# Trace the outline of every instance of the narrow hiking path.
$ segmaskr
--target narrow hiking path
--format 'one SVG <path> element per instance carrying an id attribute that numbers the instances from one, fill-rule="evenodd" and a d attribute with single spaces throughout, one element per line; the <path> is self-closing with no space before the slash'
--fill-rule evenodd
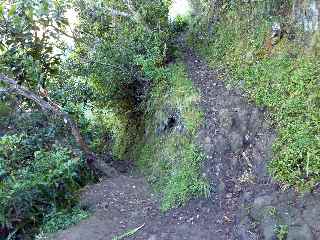
<path id="1" fill-rule="evenodd" d="M 222 240 L 277 239 L 275 229 L 279 226 L 289 226 L 288 239 L 320 239 L 318 225 L 311 222 L 319 219 L 319 196 L 315 193 L 300 198 L 293 190 L 282 192 L 277 184 L 273 183 L 267 172 L 267 162 L 271 157 L 271 146 L 275 136 L 275 132 L 271 125 L 267 123 L 265 111 L 249 103 L 241 91 L 227 87 L 222 78 L 223 73 L 212 70 L 193 51 L 182 44 L 182 49 L 189 76 L 201 93 L 201 100 L 200 105 L 205 115 L 204 123 L 198 134 L 197 141 L 207 156 L 203 168 L 203 174 L 210 180 L 211 192 L 209 198 L 192 200 L 185 206 L 162 213 L 156 200 L 144 179 L 122 175 L 85 188 L 82 194 L 82 205 L 94 210 L 93 216 L 77 225 L 55 235 L 53 239 L 65 240 L 112 239 L 136 228 L 142 227 L 131 236 L 125 239 L 154 240 Z"/>

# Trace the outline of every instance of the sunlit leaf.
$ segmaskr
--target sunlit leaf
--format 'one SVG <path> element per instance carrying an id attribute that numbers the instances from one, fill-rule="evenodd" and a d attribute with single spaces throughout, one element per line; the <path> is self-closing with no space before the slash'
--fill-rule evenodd
<path id="1" fill-rule="evenodd" d="M 16 11 L 16 6 L 17 5 L 13 4 L 10 9 L 8 13 L 8 16 L 12 17 L 15 13 Z"/>
<path id="2" fill-rule="evenodd" d="M 3 15 L 4 9 L 4 4 L 2 4 L 4 3 L 0 4 L 0 15 Z"/>

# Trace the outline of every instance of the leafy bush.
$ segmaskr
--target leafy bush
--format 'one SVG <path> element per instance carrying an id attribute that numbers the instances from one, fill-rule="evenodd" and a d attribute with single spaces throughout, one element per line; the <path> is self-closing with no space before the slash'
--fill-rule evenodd
<path id="1" fill-rule="evenodd" d="M 161 0 L 152 1 L 146 0 L 132 1 L 137 17 L 132 16 L 128 17 L 111 17 L 109 9 L 114 8 L 131 14 L 131 10 L 122 1 L 96 1 L 78 0 L 74 2 L 74 8 L 79 12 L 79 41 L 75 41 L 75 48 L 70 55 L 64 67 L 67 77 L 71 73 L 70 82 L 66 90 L 65 83 L 65 78 L 61 79 L 54 90 L 63 89 L 57 97 L 70 112 L 74 112 L 78 117 L 82 131 L 90 142 L 92 149 L 99 153 L 103 153 L 111 150 L 116 158 L 122 159 L 135 138 L 137 125 L 139 125 L 141 110 L 139 106 L 145 99 L 152 82 L 162 77 L 162 69 L 166 59 L 169 37 L 169 32 L 167 16 L 168 10 L 168 4 Z M 73 102 L 81 96 L 88 101 L 80 100 L 83 104 L 77 108 L 71 105 L 69 99 Z M 84 86 L 78 89 L 78 83 Z M 75 87 L 76 94 L 72 91 Z"/>
<path id="2" fill-rule="evenodd" d="M 6 166 L 4 167 L 8 172 L 9 173 L 23 166 L 28 160 L 29 155 L 33 153 L 32 151 L 31 151 L 22 144 L 23 139 L 25 138 L 25 134 L 16 134 L 12 135 L 4 135 L 4 136 L 0 138 L 0 160 L 3 166 L 4 165 Z"/>
<path id="3" fill-rule="evenodd" d="M 35 111 L 34 112 L 22 113 L 18 113 L 11 116 L 11 122 L 8 126 L 8 130 L 6 131 L 4 136 L 0 138 L 0 160 L 6 164 L 6 167 L 9 174 L 22 167 L 29 165 L 34 160 L 34 152 L 42 149 L 50 149 L 57 139 L 64 137 L 64 129 L 61 122 L 55 119 L 51 119 L 41 112 Z"/>
<path id="4" fill-rule="evenodd" d="M 187 30 L 188 24 L 189 24 L 189 20 L 188 17 L 177 16 L 171 24 L 172 31 L 175 32 L 181 32 Z"/>
<path id="5" fill-rule="evenodd" d="M 0 225 L 16 234 L 27 234 L 26 237 L 31 235 L 26 233 L 31 230 L 43 219 L 44 215 L 54 209 L 65 209 L 74 205 L 77 198 L 75 193 L 90 177 L 87 171 L 83 171 L 85 166 L 80 157 L 75 156 L 67 149 L 56 146 L 50 151 L 43 150 L 35 152 L 35 158 L 31 165 L 18 170 L 1 182 L 0 189 Z"/>
<path id="6" fill-rule="evenodd" d="M 253 6 L 250 13 L 246 7 L 231 7 L 225 11 L 223 16 L 215 28 L 214 38 L 209 36 L 198 46 L 199 51 L 205 56 L 212 67 L 227 67 L 231 74 L 233 83 L 237 86 L 242 86 L 259 105 L 268 107 L 271 112 L 278 131 L 278 137 L 273 146 L 274 156 L 269 165 L 270 172 L 278 181 L 305 189 L 313 186 L 320 181 L 320 141 L 319 137 L 320 129 L 320 113 L 319 97 L 320 91 L 319 76 L 320 63 L 318 57 L 306 54 L 298 41 L 289 41 L 286 34 L 269 54 L 264 44 L 269 35 L 273 20 L 278 18 L 265 18 L 257 13 L 252 12 Z"/>
<path id="7" fill-rule="evenodd" d="M 43 219 L 44 224 L 41 226 L 40 230 L 41 234 L 45 234 L 58 232 L 59 230 L 63 230 L 72 225 L 74 225 L 85 219 L 89 217 L 89 213 L 83 210 L 76 207 L 69 210 L 57 211 L 53 211 L 53 212 L 45 216 L 44 221 Z"/>
<path id="8" fill-rule="evenodd" d="M 45 87 L 48 81 L 57 74 L 60 61 L 60 57 L 55 48 L 60 40 L 60 34 L 54 26 L 58 26 L 64 30 L 67 24 L 63 14 L 68 1 L 59 2 L 47 1 L 19 0 L 14 0 L 9 3 L 5 2 L 0 2 L 0 13 L 2 17 L 0 24 L 0 69 L 1 73 L 11 76 L 21 84 L 24 84 L 31 89 L 36 89 L 37 85 Z M 40 29 L 46 34 L 39 34 Z"/>
<path id="9" fill-rule="evenodd" d="M 127 143 L 131 141 L 128 131 L 129 122 L 127 118 L 111 108 L 101 108 L 99 109 L 87 109 L 84 113 L 85 117 L 88 121 L 88 126 L 86 130 L 90 136 L 91 142 L 91 147 L 96 153 L 103 154 L 110 152 L 112 153 L 115 159 L 124 159 L 124 154 L 127 148 Z"/>
<path id="10" fill-rule="evenodd" d="M 140 14 L 140 21 L 131 18 L 115 19 L 114 26 L 108 13 L 106 4 L 89 1 L 87 5 L 83 5 L 83 1 L 76 1 L 75 8 L 79 8 L 80 18 L 80 29 L 84 32 L 91 34 L 83 35 L 82 41 L 78 42 L 71 59 L 74 65 L 78 67 L 79 74 L 83 74 L 88 77 L 96 92 L 101 96 L 100 100 L 107 102 L 113 102 L 120 110 L 129 111 L 125 107 L 131 106 L 139 98 L 137 91 L 141 90 L 146 81 L 152 80 L 147 74 L 147 79 L 144 78 L 143 66 L 147 64 L 155 70 L 162 65 L 166 52 L 166 43 L 168 38 L 167 29 L 167 8 L 163 1 L 153 1 L 148 0 L 135 2 L 136 11 Z M 91 9 L 96 9 L 93 13 Z M 124 4 L 123 8 L 127 8 Z"/>

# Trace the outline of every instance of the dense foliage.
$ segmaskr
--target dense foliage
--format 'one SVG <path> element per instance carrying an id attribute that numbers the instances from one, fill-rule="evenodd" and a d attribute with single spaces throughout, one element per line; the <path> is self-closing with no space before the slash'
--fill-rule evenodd
<path id="1" fill-rule="evenodd" d="M 135 17 L 128 18 L 122 17 L 117 18 L 110 16 L 106 10 L 110 3 L 88 1 L 85 5 L 83 1 L 77 1 L 76 5 L 80 13 L 79 18 L 80 24 L 79 28 L 81 41 L 76 41 L 76 48 L 71 57 L 72 63 L 78 67 L 79 74 L 85 74 L 94 87 L 96 91 L 100 93 L 101 101 L 111 101 L 116 104 L 119 110 L 125 111 L 132 110 L 133 106 L 139 99 L 139 95 L 143 94 L 142 88 L 152 78 L 151 74 L 164 64 L 164 60 L 166 55 L 166 45 L 168 37 L 167 26 L 167 16 L 166 5 L 161 1 L 141 1 L 141 3 L 135 2 L 134 10 L 139 13 L 130 13 L 128 7 L 121 6 L 122 11 L 127 11 L 131 14 L 139 14 L 139 18 Z"/>
<path id="2" fill-rule="evenodd" d="M 12 78 L 27 89 L 50 103 L 54 102 L 63 111 L 69 114 L 79 124 L 81 133 L 91 149 L 97 153 L 103 155 L 112 152 L 115 158 L 123 158 L 129 142 L 133 140 L 134 131 L 126 130 L 130 126 L 133 130 L 138 121 L 139 105 L 143 100 L 149 86 L 154 78 L 161 78 L 162 69 L 165 64 L 169 39 L 167 15 L 169 2 L 161 1 L 95 1 L 84 0 L 70 1 L 47 0 L 43 1 L 25 0 L 8 1 L 0 3 L 0 72 Z M 77 190 L 93 178 L 69 129 L 59 117 L 42 111 L 34 102 L 18 95 L 10 95 L 0 90 L 0 111 L 1 115 L 0 138 L 0 193 L 0 237 L 23 238 L 31 237 L 36 227 L 43 221 L 43 231 L 56 221 L 51 216 L 64 216 L 72 218 L 74 210 L 67 210 L 75 206 L 77 198 Z M 66 18 L 69 10 L 74 11 L 72 19 Z M 69 24 L 70 20 L 76 20 L 75 26 Z M 0 89 L 9 87 L 1 82 Z"/>
<path id="3" fill-rule="evenodd" d="M 0 2 L 0 239 L 32 239 L 37 232 L 40 239 L 42 234 L 56 231 L 87 217 L 88 213 L 77 206 L 78 190 L 89 182 L 97 180 L 96 173 L 90 170 L 86 154 L 74 133 L 65 116 L 75 122 L 84 145 L 100 159 L 112 155 L 114 161 L 133 160 L 161 197 L 164 210 L 183 204 L 193 196 L 206 195 L 209 191 L 207 182 L 201 175 L 202 155 L 194 140 L 202 121 L 202 114 L 197 105 L 200 96 L 188 78 L 174 40 L 189 27 L 191 43 L 203 54 L 212 66 L 227 67 L 236 85 L 244 88 L 257 103 L 270 109 L 278 130 L 278 138 L 274 145 L 274 159 L 270 164 L 270 171 L 275 178 L 290 185 L 305 187 L 315 186 L 320 181 L 320 142 L 319 135 L 320 117 L 319 60 L 313 51 L 304 51 L 299 33 L 284 16 L 290 7 L 290 1 L 261 1 L 245 4 L 240 1 L 215 1 L 201 0 L 193 1 L 194 12 L 186 18 L 180 16 L 173 22 L 168 22 L 170 0 L 69 0 L 12 0 Z M 266 44 L 274 21 L 286 26 L 286 31 L 271 48 Z M 34 98 L 19 94 L 17 87 L 21 87 L 52 106 L 51 111 L 45 111 Z M 4 74 L 17 83 L 14 87 L 1 79 Z"/>
<path id="4" fill-rule="evenodd" d="M 199 150 L 193 140 L 201 121 L 201 114 L 194 105 L 199 97 L 193 89 L 192 83 L 186 78 L 182 64 L 166 65 L 174 60 L 172 40 L 178 32 L 186 28 L 186 20 L 181 18 L 169 25 L 168 18 L 169 1 L 156 0 L 122 1 L 94 1 L 86 0 L 64 1 L 24 1 L 16 0 L 9 4 L 1 4 L 1 13 L 4 19 L 1 23 L 1 72 L 11 77 L 20 84 L 50 103 L 58 104 L 60 110 L 70 115 L 78 124 L 82 135 L 92 151 L 101 156 L 112 153 L 114 159 L 134 158 L 143 172 L 161 194 L 163 201 L 163 208 L 167 209 L 185 203 L 190 197 L 207 193 L 207 185 L 200 172 L 202 158 Z M 93 178 L 75 141 L 64 121 L 51 113 L 44 113 L 29 99 L 8 94 L 1 96 L 0 110 L 3 121 L 0 128 L 1 198 L 0 224 L 2 237 L 9 235 L 14 238 L 31 237 L 34 232 L 41 231 L 39 238 L 44 233 L 58 230 L 87 216 L 81 209 L 75 208 L 77 200 L 77 190 Z M 163 105 L 167 105 L 179 114 L 181 123 L 186 130 L 184 134 L 174 133 L 157 139 L 157 122 L 155 116 L 161 114 L 165 120 L 167 113 Z M 69 9 L 74 10 L 73 17 L 77 19 L 75 26 L 69 25 L 66 14 Z M 143 135 L 148 130 L 152 135 Z M 38 224 L 43 224 L 39 231 Z"/>
<path id="5" fill-rule="evenodd" d="M 34 0 L 20 1 L 16 0 L 9 3 L 5 1 L 0 4 L 0 54 L 1 58 L 0 63 L 0 68 L 1 72 L 14 77 L 19 83 L 24 84 L 30 88 L 35 89 L 37 85 L 45 87 L 48 80 L 57 74 L 60 60 L 58 52 L 56 53 L 54 47 L 59 44 L 59 33 L 57 28 L 65 29 L 67 21 L 63 14 L 66 4 L 64 1 L 34 1 Z"/>
<path id="6" fill-rule="evenodd" d="M 14 229 L 13 233 L 22 236 L 21 234 L 31 236 L 26 231 L 41 221 L 46 213 L 52 212 L 56 209 L 66 208 L 74 206 L 76 199 L 75 191 L 79 189 L 85 183 L 83 173 L 84 165 L 78 157 L 72 156 L 71 152 L 67 149 L 54 146 L 50 152 L 44 150 L 35 152 L 35 156 L 33 162 L 28 167 L 17 169 L 14 174 L 9 175 L 2 184 L 0 193 L 1 205 L 0 214 L 1 212 L 1 222 L 5 225 L 8 230 Z M 18 233 L 22 228 L 24 231 Z"/>

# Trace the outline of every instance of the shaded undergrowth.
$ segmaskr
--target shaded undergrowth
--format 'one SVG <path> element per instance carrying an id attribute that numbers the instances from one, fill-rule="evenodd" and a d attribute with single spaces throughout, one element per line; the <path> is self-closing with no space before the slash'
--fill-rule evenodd
<path id="1" fill-rule="evenodd" d="M 46 221 L 52 216 L 62 212 L 72 212 L 78 201 L 78 190 L 90 182 L 96 181 L 95 177 L 87 167 L 84 159 L 81 154 L 68 143 L 70 140 L 67 129 L 63 128 L 60 122 L 56 119 L 52 119 L 41 113 L 37 112 L 21 113 L 16 124 L 5 127 L 5 135 L 0 138 L 0 239 L 31 239 L 39 230 L 41 224 L 47 225 Z M 9 123 L 11 119 L 7 119 Z"/>
<path id="2" fill-rule="evenodd" d="M 185 66 L 180 62 L 177 62 L 168 66 L 164 71 L 163 77 L 157 79 L 154 83 L 146 101 L 142 107 L 144 110 L 142 133 L 135 146 L 134 155 L 139 167 L 160 194 L 162 198 L 162 209 L 166 210 L 181 205 L 194 196 L 206 195 L 208 192 L 208 185 L 205 179 L 201 175 L 201 164 L 203 157 L 198 147 L 195 143 L 195 135 L 203 120 L 203 115 L 197 104 L 199 100 L 199 94 L 194 88 L 191 80 L 187 78 Z"/>

